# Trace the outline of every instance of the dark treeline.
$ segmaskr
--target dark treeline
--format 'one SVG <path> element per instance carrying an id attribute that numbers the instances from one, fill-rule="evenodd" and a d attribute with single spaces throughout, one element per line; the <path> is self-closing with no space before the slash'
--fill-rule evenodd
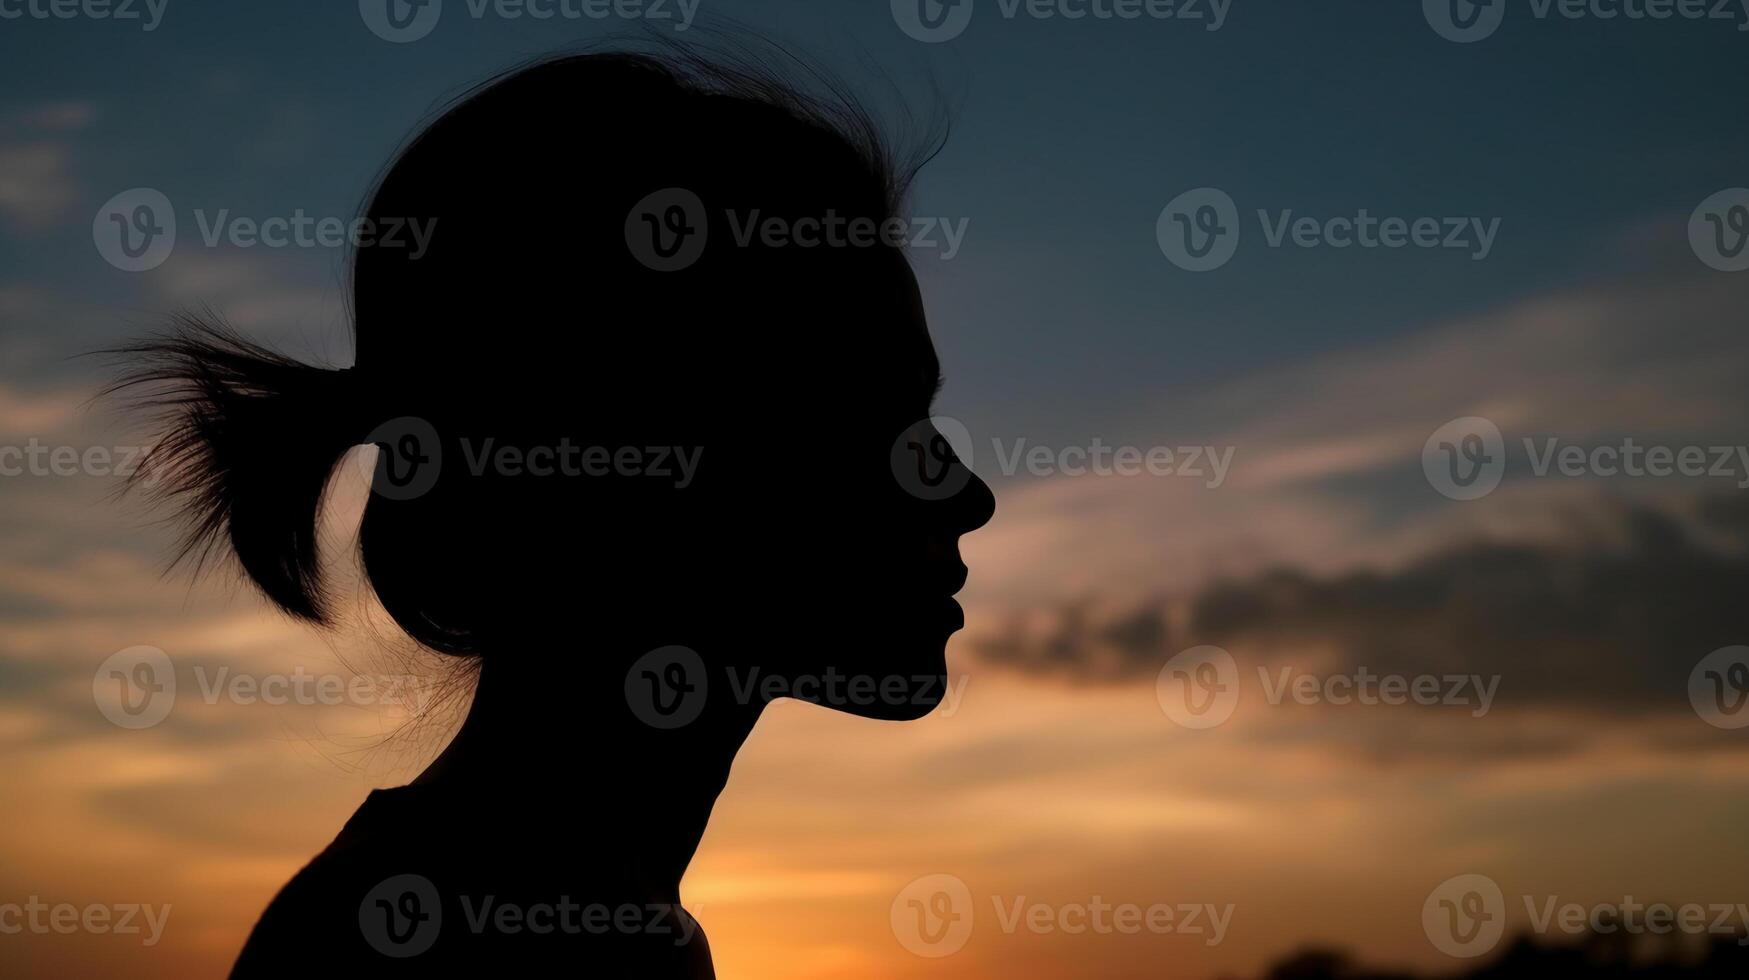
<path id="1" fill-rule="evenodd" d="M 1554 944 L 1527 937 L 1516 938 L 1498 955 L 1470 968 L 1424 973 L 1372 968 L 1358 963 L 1349 953 L 1314 948 L 1290 955 L 1269 968 L 1259 980 L 1510 980 L 1571 977 L 1631 980 L 1749 978 L 1749 946 L 1739 945 L 1738 937 L 1593 935 L 1578 943 Z"/>

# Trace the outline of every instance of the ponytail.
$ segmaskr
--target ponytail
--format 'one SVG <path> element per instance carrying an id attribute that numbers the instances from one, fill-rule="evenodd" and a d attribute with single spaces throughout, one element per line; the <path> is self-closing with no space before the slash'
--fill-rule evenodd
<path id="1" fill-rule="evenodd" d="M 316 536 L 319 508 L 331 471 L 345 451 L 362 439 L 349 372 L 306 365 L 248 340 L 217 318 L 183 314 L 161 335 L 105 352 L 124 362 L 123 372 L 104 394 L 127 394 L 129 403 L 153 416 L 159 437 L 123 490 L 140 489 L 156 504 L 167 506 L 184 529 L 177 561 L 192 560 L 198 571 L 228 544 L 245 574 L 275 605 L 296 618 L 319 624 L 327 622 L 328 597 L 323 590 Z"/>

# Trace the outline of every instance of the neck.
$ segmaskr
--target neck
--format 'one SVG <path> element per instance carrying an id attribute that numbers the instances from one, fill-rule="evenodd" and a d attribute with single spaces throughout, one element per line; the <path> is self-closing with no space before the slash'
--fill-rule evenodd
<path id="1" fill-rule="evenodd" d="M 735 755 L 758 719 L 758 707 L 734 704 L 730 698 L 711 699 L 700 716 L 685 726 L 664 730 L 647 725 L 629 710 L 620 676 L 569 684 L 554 683 L 554 672 L 498 667 L 486 662 L 468 716 L 444 752 L 413 782 L 490 810 L 527 840 L 553 843 L 544 853 L 556 876 L 567 862 L 602 887 L 632 890 L 652 900 L 677 901 L 679 881 L 698 846 L 716 799 L 724 787 Z"/>

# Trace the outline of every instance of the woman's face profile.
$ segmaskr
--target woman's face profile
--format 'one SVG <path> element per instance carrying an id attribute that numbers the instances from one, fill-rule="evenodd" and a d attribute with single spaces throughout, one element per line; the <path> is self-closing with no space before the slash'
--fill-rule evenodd
<path id="1" fill-rule="evenodd" d="M 866 717 L 897 720 L 921 717 L 939 704 L 946 690 L 946 640 L 965 623 L 956 595 L 968 578 L 958 539 L 991 519 L 995 502 L 987 485 L 968 469 L 929 418 L 942 377 L 915 279 L 899 252 L 849 260 L 859 306 L 838 319 L 838 337 L 826 339 L 811 356 L 834 357 L 818 384 L 797 392 L 764 461 L 757 453 L 736 455 L 736 496 L 742 499 L 751 537 L 722 553 L 746 558 L 717 572 L 742 610 L 764 610 L 768 620 L 750 626 L 749 635 L 769 637 L 772 645 L 737 657 L 786 695 Z M 817 286 L 821 300 L 835 292 L 844 311 L 843 294 L 828 275 Z"/>
<path id="2" fill-rule="evenodd" d="M 946 642 L 965 622 L 955 596 L 968 580 L 958 540 L 991 519 L 995 501 L 931 417 L 943 377 L 917 280 L 896 242 L 854 239 L 811 246 L 787 235 L 740 235 L 738 228 L 899 221 L 909 180 L 934 151 L 902 159 L 855 104 L 809 99 L 757 64 L 582 53 L 525 67 L 461 98 L 401 149 L 372 192 L 366 215 L 379 224 L 417 217 L 434 235 L 417 255 L 379 243 L 354 250 L 351 277 L 355 363 L 343 371 L 305 365 L 200 318 L 127 351 L 143 360 L 122 386 L 147 385 L 170 412 L 168 493 L 190 525 L 184 542 L 198 556 L 222 538 L 249 579 L 282 611 L 322 627 L 341 623 L 316 540 L 331 471 L 361 444 L 377 447 L 355 547 L 370 591 L 407 637 L 478 672 L 465 721 L 413 785 L 368 800 L 337 849 L 299 875 L 309 890 L 266 913 L 240 963 L 259 964 L 294 955 L 325 964 L 337 948 L 367 959 L 376 883 L 415 877 L 450 894 L 544 895 L 552 885 L 671 906 L 733 759 L 768 703 L 789 697 L 874 720 L 918 719 L 948 698 Z M 638 935 L 577 938 L 575 948 L 610 975 L 711 976 L 708 950 Z M 654 263 L 635 243 L 641 207 L 679 192 L 696 208 L 665 228 L 705 235 L 684 264 Z M 676 717 L 648 658 L 679 649 L 705 695 Z M 503 950 L 572 950 L 450 930 L 447 956 L 497 964 Z M 570 780 L 580 743 L 590 746 L 586 803 Z M 594 92 L 585 128 L 553 125 Z M 489 844 L 458 855 L 451 829 L 464 828 Z M 656 715 L 640 710 L 638 682 L 648 682 Z"/>

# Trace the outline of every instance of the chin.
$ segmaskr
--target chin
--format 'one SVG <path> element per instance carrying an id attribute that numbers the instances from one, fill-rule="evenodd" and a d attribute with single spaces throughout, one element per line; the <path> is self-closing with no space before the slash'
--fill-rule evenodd
<path id="1" fill-rule="evenodd" d="M 933 712 L 943 702 L 939 696 L 926 701 L 882 707 L 891 709 L 880 714 L 871 716 L 879 720 L 904 722 L 920 720 Z"/>
<path id="2" fill-rule="evenodd" d="M 792 697 L 852 715 L 876 720 L 907 721 L 926 717 L 947 699 L 949 680 L 945 653 L 948 630 L 932 627 L 915 627 L 878 637 L 864 636 L 854 649 L 839 652 L 845 658 L 829 667 L 809 667 L 801 673 L 835 680 L 810 691 L 793 690 Z"/>
<path id="3" fill-rule="evenodd" d="M 857 717 L 873 720 L 899 722 L 919 720 L 933 712 L 943 701 L 940 696 L 891 703 L 879 702 L 868 704 L 842 704 L 819 701 L 810 702 Z"/>

